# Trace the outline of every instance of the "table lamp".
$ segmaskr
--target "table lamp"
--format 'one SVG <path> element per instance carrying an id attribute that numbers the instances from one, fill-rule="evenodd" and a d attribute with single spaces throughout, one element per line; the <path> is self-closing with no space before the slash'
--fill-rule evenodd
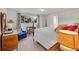
<path id="1" fill-rule="evenodd" d="M 8 31 L 12 31 L 12 26 L 14 22 L 10 19 L 10 21 L 9 19 L 7 26 L 8 24 Z"/>

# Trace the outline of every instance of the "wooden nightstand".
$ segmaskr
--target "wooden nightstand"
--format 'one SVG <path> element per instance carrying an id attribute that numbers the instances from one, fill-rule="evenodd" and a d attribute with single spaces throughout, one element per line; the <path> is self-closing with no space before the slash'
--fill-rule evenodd
<path id="1" fill-rule="evenodd" d="M 2 38 L 2 50 L 5 51 L 10 51 L 14 49 L 18 48 L 18 32 L 16 31 L 12 32 L 14 33 L 8 34 L 4 34 Z"/>

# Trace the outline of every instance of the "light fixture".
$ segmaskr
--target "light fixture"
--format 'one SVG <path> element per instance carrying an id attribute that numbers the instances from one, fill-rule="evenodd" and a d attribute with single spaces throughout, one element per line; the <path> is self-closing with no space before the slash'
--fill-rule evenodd
<path id="1" fill-rule="evenodd" d="M 46 10 L 42 8 L 41 7 L 40 11 L 43 12 Z"/>

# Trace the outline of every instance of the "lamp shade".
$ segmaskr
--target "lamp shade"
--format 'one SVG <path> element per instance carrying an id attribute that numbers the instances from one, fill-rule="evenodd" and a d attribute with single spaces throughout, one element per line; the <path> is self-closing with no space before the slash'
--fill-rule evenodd
<path id="1" fill-rule="evenodd" d="M 11 30 L 12 30 L 13 26 L 13 22 L 14 24 L 13 20 L 10 19 L 7 23 L 7 28 Z"/>
<path id="2" fill-rule="evenodd" d="M 11 20 L 9 20 L 8 23 L 15 23 Z"/>

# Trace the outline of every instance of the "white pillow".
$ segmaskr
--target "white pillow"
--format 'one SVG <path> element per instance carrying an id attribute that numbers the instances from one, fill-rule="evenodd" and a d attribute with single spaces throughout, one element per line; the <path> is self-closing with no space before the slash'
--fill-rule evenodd
<path id="1" fill-rule="evenodd" d="M 27 27 L 21 27 L 22 32 L 23 31 L 27 31 L 26 28 Z"/>

